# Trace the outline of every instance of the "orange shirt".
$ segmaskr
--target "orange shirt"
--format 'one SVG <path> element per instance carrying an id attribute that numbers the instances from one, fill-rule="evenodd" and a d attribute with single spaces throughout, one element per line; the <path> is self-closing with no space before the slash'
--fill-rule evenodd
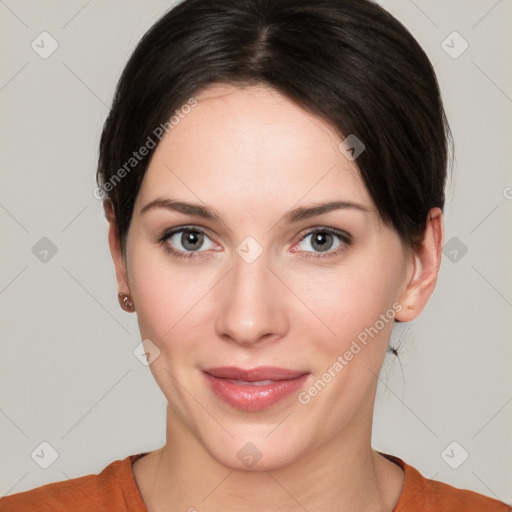
<path id="1" fill-rule="evenodd" d="M 87 512 L 147 512 L 132 472 L 132 463 L 149 452 L 129 456 L 122 460 L 117 460 L 111 463 L 100 473 L 59 482 L 50 483 L 31 490 L 7 496 L 0 499 L 0 512 Z M 398 457 L 380 453 L 398 465 L 405 471 L 405 482 L 398 502 L 392 512 L 511 512 L 512 507 L 505 503 L 468 490 L 462 490 L 438 481 L 426 479 L 421 473 Z"/>

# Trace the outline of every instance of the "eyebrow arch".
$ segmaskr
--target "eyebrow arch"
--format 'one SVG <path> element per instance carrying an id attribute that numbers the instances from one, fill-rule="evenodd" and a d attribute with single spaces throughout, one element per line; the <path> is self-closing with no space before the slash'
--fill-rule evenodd
<path id="1" fill-rule="evenodd" d="M 198 216 L 221 224 L 225 224 L 218 212 L 200 204 L 174 200 L 169 198 L 157 198 L 143 207 L 141 211 L 141 215 L 150 210 L 161 208 L 186 214 Z M 330 201 L 332 202 L 323 203 L 307 207 L 303 206 L 298 207 L 286 213 L 282 218 L 289 224 L 304 220 L 336 210 L 349 208 L 358 210 L 367 213 L 371 211 L 369 207 L 349 201 Z"/>

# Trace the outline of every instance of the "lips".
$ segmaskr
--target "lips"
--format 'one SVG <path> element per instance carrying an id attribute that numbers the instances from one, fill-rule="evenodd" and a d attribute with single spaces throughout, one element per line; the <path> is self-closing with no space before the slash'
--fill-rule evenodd
<path id="1" fill-rule="evenodd" d="M 220 367 L 216 368 L 203 369 L 203 371 L 215 377 L 219 378 L 241 380 L 249 382 L 253 382 L 267 380 L 275 381 L 293 379 L 309 372 L 301 371 L 297 371 L 275 367 L 260 367 L 252 369 L 243 369 L 235 367 Z"/>
<path id="2" fill-rule="evenodd" d="M 216 396 L 232 407 L 247 411 L 258 411 L 269 408 L 302 386 L 310 372 L 298 371 L 274 367 L 261 367 L 250 369 L 243 369 L 235 367 L 218 367 L 203 369 L 203 373 L 210 388 Z"/>

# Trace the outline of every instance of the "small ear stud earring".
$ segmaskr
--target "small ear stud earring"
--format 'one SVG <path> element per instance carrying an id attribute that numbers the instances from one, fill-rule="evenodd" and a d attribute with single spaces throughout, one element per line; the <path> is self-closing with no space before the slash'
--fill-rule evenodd
<path id="1" fill-rule="evenodd" d="M 121 308 L 127 312 L 133 312 L 135 311 L 135 307 L 133 302 L 130 296 L 123 293 L 118 293 L 118 298 Z"/>

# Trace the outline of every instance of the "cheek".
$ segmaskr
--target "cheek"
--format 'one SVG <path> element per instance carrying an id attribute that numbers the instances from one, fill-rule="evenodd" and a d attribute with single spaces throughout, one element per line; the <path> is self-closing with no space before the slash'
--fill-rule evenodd
<path id="1" fill-rule="evenodd" d="M 317 336 L 317 343 L 310 350 L 308 359 L 314 362 L 314 376 L 309 387 L 298 396 L 299 403 L 320 414 L 329 409 L 332 422 L 326 420 L 324 427 L 335 430 L 340 423 L 354 415 L 359 407 L 370 407 L 372 394 L 382 365 L 394 321 L 396 299 L 401 286 L 401 265 L 398 257 L 388 259 L 369 256 L 355 265 L 350 265 L 317 282 L 315 286 L 309 285 L 305 290 L 308 294 L 318 316 L 331 331 L 329 336 Z"/>
<path id="2" fill-rule="evenodd" d="M 166 339 L 181 338 L 184 330 L 189 333 L 198 328 L 205 319 L 200 317 L 204 307 L 204 302 L 215 283 L 213 273 L 198 265 L 187 267 L 187 263 L 173 261 L 171 256 L 167 255 L 163 248 L 141 244 L 137 247 L 134 243 L 130 256 L 128 268 L 130 279 L 130 288 L 136 307 L 138 321 L 142 337 L 154 339 L 156 343 L 163 343 Z"/>
<path id="3" fill-rule="evenodd" d="M 311 278 L 304 281 L 300 293 L 329 330 L 332 336 L 325 338 L 332 340 L 330 344 L 332 348 L 340 349 L 367 329 L 376 324 L 383 336 L 389 335 L 394 317 L 393 305 L 400 293 L 402 282 L 402 263 L 399 257 L 389 258 L 376 257 L 368 253 L 367 257 L 351 264 L 343 265 L 334 270 L 318 275 L 316 279 Z M 387 313 L 385 328 L 380 320 L 381 315 Z"/>

